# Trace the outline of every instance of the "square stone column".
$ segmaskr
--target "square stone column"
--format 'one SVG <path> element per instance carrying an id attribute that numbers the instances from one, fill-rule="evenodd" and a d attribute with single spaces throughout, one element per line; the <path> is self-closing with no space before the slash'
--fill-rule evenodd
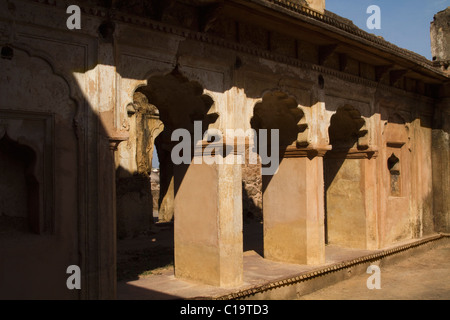
<path id="1" fill-rule="evenodd" d="M 243 246 L 242 223 L 242 180 L 241 165 L 231 164 L 194 164 L 200 159 L 196 158 L 190 165 L 176 165 L 174 169 L 175 187 L 175 206 L 174 221 L 175 243 L 175 277 L 182 279 L 186 279 L 213 286 L 228 287 L 240 285 L 243 280 Z M 228 158 L 223 158 L 224 162 Z"/>
<path id="2" fill-rule="evenodd" d="M 324 213 L 323 153 L 318 156 L 316 150 L 294 150 L 285 153 L 280 163 L 277 173 L 271 176 L 263 176 L 263 203 L 264 225 L 264 257 L 271 260 L 290 263 L 313 265 L 325 263 Z"/>

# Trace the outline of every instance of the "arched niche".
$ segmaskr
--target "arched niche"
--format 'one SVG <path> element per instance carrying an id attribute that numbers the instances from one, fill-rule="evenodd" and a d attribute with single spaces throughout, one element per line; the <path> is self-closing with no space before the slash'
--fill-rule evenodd
<path id="1" fill-rule="evenodd" d="M 410 169 L 412 164 L 410 137 L 410 130 L 408 120 L 408 115 L 396 110 L 392 110 L 389 114 L 384 124 L 384 129 L 382 135 L 383 140 L 382 151 L 383 156 L 382 158 L 381 193 L 384 200 L 381 209 L 382 222 L 380 233 L 381 242 L 383 246 L 389 245 L 401 240 L 410 239 L 412 236 L 411 231 L 412 227 L 411 220 L 411 209 L 410 205 L 413 194 L 411 190 L 415 184 L 414 177 L 417 173 Z"/>
<path id="2" fill-rule="evenodd" d="M 96 199 L 106 199 L 110 185 L 96 193 L 91 192 L 99 178 L 97 167 L 98 152 L 84 153 L 88 150 L 93 151 L 97 143 L 97 128 L 101 133 L 101 125 L 97 125 L 95 113 L 89 113 L 90 107 L 79 86 L 84 80 L 73 74 L 74 69 L 65 64 L 59 64 L 46 47 L 41 51 L 33 40 L 26 44 L 17 38 L 11 46 L 13 53 L 11 59 L 0 59 L 0 136 L 3 146 L 2 155 L 6 158 L 2 165 L 11 168 L 11 159 L 15 159 L 12 169 L 0 174 L 0 180 L 8 175 L 22 176 L 22 191 L 15 193 L 22 201 L 17 207 L 26 208 L 26 217 L 22 214 L 22 221 L 25 227 L 20 230 L 9 227 L 8 236 L 1 240 L 2 271 L 9 276 L 3 279 L 0 294 L 17 296 L 19 288 L 26 288 L 26 297 L 75 297 L 55 284 L 62 279 L 64 284 L 64 274 L 54 277 L 56 270 L 65 270 L 70 263 L 87 266 L 86 259 L 87 255 L 97 256 L 96 251 L 100 242 L 86 247 L 85 242 L 100 224 L 98 218 L 110 216 L 95 212 L 94 216 L 88 214 L 89 208 L 95 207 Z M 113 213 L 110 203 L 104 201 L 98 211 Z M 107 236 L 101 239 L 102 245 L 109 240 Z M 106 235 L 111 224 L 106 224 Z M 91 123 L 94 131 L 87 130 Z M 15 188 L 11 183 L 6 188 Z M 92 116 L 85 118 L 87 112 Z M 42 276 L 36 278 L 36 272 Z"/>
<path id="3" fill-rule="evenodd" d="M 410 140 L 410 129 L 405 117 L 396 112 L 389 114 L 388 120 L 384 122 L 384 126 L 383 135 L 387 145 L 395 145 L 400 146 L 407 145 L 409 148 Z"/>
<path id="4" fill-rule="evenodd" d="M 390 177 L 390 195 L 396 197 L 402 196 L 401 195 L 401 166 L 400 159 L 394 154 L 396 153 L 392 153 L 390 157 L 388 158 L 387 162 L 387 166 L 389 171 Z"/>
<path id="5" fill-rule="evenodd" d="M 30 233 L 41 234 L 41 228 L 40 195 L 39 188 L 39 183 L 35 175 L 36 154 L 33 149 L 29 147 L 11 139 L 6 131 L 0 139 L 0 170 L 1 174 L 0 185 L 0 233 Z"/>
<path id="6" fill-rule="evenodd" d="M 13 56 L 11 60 L 0 59 L 0 96 L 6 97 L 0 101 L 0 127 L 5 127 L 9 137 L 18 143 L 32 148 L 35 152 L 36 162 L 34 167 L 35 177 L 39 181 L 40 232 L 50 235 L 58 231 L 63 232 L 63 228 L 68 227 L 64 232 L 75 234 L 78 228 L 66 222 L 84 213 L 83 206 L 80 201 L 81 193 L 73 192 L 78 188 L 77 183 L 83 179 L 84 172 L 77 170 L 83 149 L 86 145 L 85 124 L 82 120 L 86 108 L 80 108 L 82 97 L 77 82 L 72 75 L 64 71 L 49 54 L 26 45 L 17 43 L 11 46 L 13 50 Z"/>

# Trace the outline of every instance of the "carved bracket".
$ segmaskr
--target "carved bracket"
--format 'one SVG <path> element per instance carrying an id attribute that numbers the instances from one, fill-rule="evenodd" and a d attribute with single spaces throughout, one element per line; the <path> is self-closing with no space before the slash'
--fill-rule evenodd
<path id="1" fill-rule="evenodd" d="M 338 47 L 338 45 L 336 44 L 335 45 L 321 46 L 319 48 L 319 65 L 324 65 L 325 63 L 331 55 L 335 52 Z"/>
<path id="2" fill-rule="evenodd" d="M 341 72 L 346 72 L 348 68 L 348 56 L 345 54 L 339 54 L 339 68 Z"/>
<path id="3" fill-rule="evenodd" d="M 388 74 L 388 73 L 391 69 L 392 71 L 393 65 L 387 65 L 385 66 L 379 66 L 375 67 L 375 73 L 376 81 L 379 82 L 381 81 L 386 74 Z"/>
<path id="4" fill-rule="evenodd" d="M 409 71 L 405 69 L 400 69 L 402 70 L 394 70 L 390 71 L 390 82 L 391 86 L 393 86 Z"/>
<path id="5" fill-rule="evenodd" d="M 201 33 L 202 32 L 207 32 L 213 27 L 222 11 L 222 10 L 224 6 L 222 1 L 221 3 L 205 6 L 200 8 L 199 23 Z"/>

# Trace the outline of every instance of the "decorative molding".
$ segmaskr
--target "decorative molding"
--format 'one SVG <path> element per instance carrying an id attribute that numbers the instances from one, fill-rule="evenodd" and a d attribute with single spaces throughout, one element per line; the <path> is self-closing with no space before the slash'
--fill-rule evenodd
<path id="1" fill-rule="evenodd" d="M 318 52 L 319 50 L 319 65 L 324 65 L 331 55 L 335 52 L 339 45 L 335 44 L 334 45 L 320 46 Z"/>
<path id="2" fill-rule="evenodd" d="M 393 70 L 389 72 L 390 79 L 390 83 L 392 87 L 393 86 L 406 74 L 407 74 L 408 70 L 404 69 L 400 69 L 402 70 Z"/>
<path id="3" fill-rule="evenodd" d="M 203 32 L 207 32 L 213 27 L 217 20 L 224 7 L 223 2 L 219 2 L 221 3 L 216 3 L 202 7 L 200 9 L 200 15 L 199 19 L 200 29 Z"/>
<path id="4" fill-rule="evenodd" d="M 386 74 L 388 74 L 391 69 L 392 71 L 393 65 L 386 65 L 384 66 L 376 66 L 375 69 L 375 76 L 376 82 L 380 82 Z"/>
<path id="5" fill-rule="evenodd" d="M 257 48 L 244 45 L 213 36 L 203 32 L 198 32 L 133 15 L 131 15 L 116 11 L 112 12 L 107 9 L 98 7 L 88 7 L 84 4 L 80 4 L 81 11 L 85 14 L 98 17 L 104 19 L 107 15 L 114 21 L 132 24 L 142 26 L 155 31 L 168 33 L 232 50 L 300 68 L 317 72 L 333 76 L 345 81 L 360 84 L 365 86 L 378 88 L 398 94 L 409 94 L 413 96 L 421 97 L 425 96 L 418 93 L 403 90 L 387 85 L 381 84 L 377 81 L 373 81 L 336 70 L 317 65 L 294 58 L 274 53 L 267 50 Z M 325 23 L 366 40 L 372 42 L 374 46 L 379 47 L 384 50 L 388 49 L 404 58 L 411 60 L 416 64 L 441 76 L 448 77 L 445 73 L 434 67 L 432 62 L 425 59 L 419 55 L 391 44 L 354 26 L 349 25 L 336 19 L 318 12 L 306 7 L 284 0 L 264 0 L 264 2 L 272 2 L 300 14 L 299 16 L 306 16 Z M 56 0 L 31 0 L 29 1 L 56 6 Z"/>
<path id="6" fill-rule="evenodd" d="M 240 144 L 233 141 L 227 142 L 226 138 L 221 140 L 217 142 L 210 142 L 202 140 L 203 141 L 198 142 L 194 150 L 194 156 L 200 156 L 204 155 L 204 152 L 207 147 L 211 149 L 217 150 L 217 149 L 222 151 L 221 156 L 227 156 L 232 154 L 234 155 L 245 156 L 246 150 L 249 150 L 249 147 L 253 145 L 250 143 L 248 138 L 246 136 L 244 144 Z M 211 156 L 215 156 L 216 154 L 215 152 L 211 152 Z M 231 150 L 230 154 L 226 153 Z"/>
<path id="7" fill-rule="evenodd" d="M 42 198 L 40 195 L 40 202 L 43 208 L 39 219 L 42 223 L 40 229 L 40 234 L 47 234 L 51 235 L 55 233 L 56 228 L 55 223 L 55 192 L 54 188 L 55 170 L 54 162 L 55 150 L 54 123 L 54 115 L 49 113 L 29 111 L 17 111 L 12 108 L 10 109 L 0 109 L 0 126 L 3 126 L 5 130 L 0 133 L 0 140 L 6 133 L 13 140 L 32 149 L 35 153 L 38 160 L 35 165 L 40 167 L 35 167 L 34 175 L 39 182 L 42 193 Z M 32 126 L 31 132 L 36 130 L 36 122 L 42 122 L 42 132 L 43 140 L 33 140 L 31 135 L 23 131 L 17 132 L 18 136 L 12 135 L 8 130 L 8 121 L 20 121 L 22 126 L 26 128 L 27 124 Z"/>
<path id="8" fill-rule="evenodd" d="M 113 137 L 108 137 L 109 142 L 109 146 L 110 150 L 115 151 L 117 151 L 118 146 L 121 142 L 126 141 L 130 138 L 127 136 L 115 136 Z"/>
<path id="9" fill-rule="evenodd" d="M 300 16 L 305 16 L 307 17 L 331 26 L 370 42 L 375 46 L 382 48 L 386 51 L 386 49 L 396 54 L 408 59 L 421 66 L 442 75 L 442 72 L 434 68 L 433 63 L 420 55 L 411 51 L 401 48 L 381 38 L 362 30 L 354 25 L 349 24 L 339 20 L 326 14 L 323 14 L 310 8 L 294 3 L 288 0 L 264 0 L 264 2 L 270 2 L 296 13 Z M 250 0 L 261 3 L 260 0 Z"/>
<path id="10" fill-rule="evenodd" d="M 366 150 L 361 150 L 357 148 L 351 148 L 353 149 L 345 150 L 330 150 L 325 156 L 326 158 L 335 159 L 368 159 L 377 158 L 378 156 L 378 150 L 374 149 L 375 148 L 370 148 Z"/>
<path id="11" fill-rule="evenodd" d="M 339 71 L 344 72 L 346 72 L 348 68 L 348 56 L 345 54 L 341 54 L 343 53 L 339 54 Z"/>
<path id="12" fill-rule="evenodd" d="M 302 147 L 289 146 L 285 148 L 280 149 L 280 154 L 284 158 L 300 158 L 307 157 L 310 159 L 317 157 L 323 157 L 331 150 L 331 146 L 314 146 L 313 145 L 306 147 L 302 148 Z"/>
<path id="13" fill-rule="evenodd" d="M 54 58 L 49 54 L 39 49 L 34 48 L 28 45 L 23 43 L 16 42 L 9 45 L 14 49 L 19 50 L 25 53 L 28 57 L 42 60 L 43 62 L 47 64 L 53 74 L 63 80 L 67 86 L 69 93 L 69 99 L 73 101 L 75 109 L 73 120 L 75 133 L 78 139 L 83 133 L 84 129 L 84 124 L 82 120 L 83 114 L 82 116 L 83 111 L 81 106 L 83 105 L 81 97 L 77 96 L 79 86 L 73 76 L 69 74 L 63 69 L 62 65 L 54 63 Z M 41 39 L 49 41 L 49 39 L 41 37 L 32 37 L 34 38 Z M 82 46 L 85 50 L 85 54 L 87 49 L 86 46 Z M 21 35 L 22 36 L 30 36 L 28 35 Z"/>
<path id="14" fill-rule="evenodd" d="M 389 141 L 386 143 L 387 147 L 394 148 L 402 148 L 406 143 L 407 142 L 399 141 Z"/>

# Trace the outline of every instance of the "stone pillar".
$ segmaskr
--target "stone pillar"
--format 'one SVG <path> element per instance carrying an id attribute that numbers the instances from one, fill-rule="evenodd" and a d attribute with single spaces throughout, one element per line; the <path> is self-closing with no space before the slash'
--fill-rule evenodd
<path id="1" fill-rule="evenodd" d="M 432 159 L 433 205 L 435 228 L 436 232 L 450 233 L 450 83 L 443 88 L 442 97 L 436 105 L 434 111 L 434 116 L 432 134 Z"/>
<path id="2" fill-rule="evenodd" d="M 302 150 L 294 148 L 285 152 L 278 169 L 277 173 L 272 176 L 263 176 L 263 204 L 264 226 L 264 257 L 271 260 L 290 263 L 314 265 L 325 263 L 324 213 L 323 155 L 326 151 L 308 150 Z"/>
<path id="3" fill-rule="evenodd" d="M 231 164 L 195 164 L 199 159 L 197 155 L 190 165 L 184 164 L 174 166 L 175 207 L 174 227 L 175 237 L 175 277 L 182 279 L 187 279 L 210 285 L 224 287 L 236 286 L 242 283 L 243 277 L 243 247 L 242 224 L 242 182 L 241 165 Z M 224 163 L 228 157 L 223 157 Z"/>

